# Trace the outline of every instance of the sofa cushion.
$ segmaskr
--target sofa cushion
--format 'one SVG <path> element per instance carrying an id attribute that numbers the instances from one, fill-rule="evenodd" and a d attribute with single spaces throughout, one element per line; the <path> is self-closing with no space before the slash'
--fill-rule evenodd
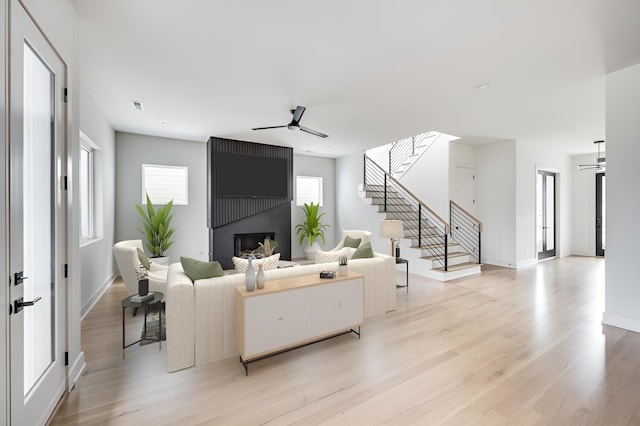
<path id="1" fill-rule="evenodd" d="M 224 272 L 219 262 L 215 261 L 211 262 L 206 262 L 191 258 L 185 257 L 181 257 L 180 260 L 185 274 L 193 281 L 201 279 L 211 278 L 223 276 Z"/>
<path id="2" fill-rule="evenodd" d="M 349 253 L 343 249 L 338 250 L 328 251 L 320 251 L 316 252 L 316 256 L 315 261 L 316 264 L 334 262 L 338 261 L 340 256 L 345 256 L 349 257 Z"/>
<path id="3" fill-rule="evenodd" d="M 361 238 L 353 238 L 347 235 L 345 238 L 344 242 L 343 247 L 355 248 L 359 247 L 361 242 Z"/>
<path id="4" fill-rule="evenodd" d="M 267 270 L 276 269 L 280 258 L 280 252 L 262 259 L 254 259 L 252 262 L 253 268 L 257 271 L 258 265 L 263 264 L 263 270 Z M 248 265 L 248 260 L 237 257 L 234 256 L 232 259 L 236 272 L 241 273 L 246 272 Z"/>
<path id="5" fill-rule="evenodd" d="M 148 271 L 150 270 L 150 261 L 149 259 L 144 252 L 144 251 L 139 248 L 137 248 L 137 250 L 138 258 L 142 266 Z"/>
<path id="6" fill-rule="evenodd" d="M 371 258 L 374 256 L 370 241 L 368 242 L 363 244 L 358 248 L 356 250 L 353 254 L 351 258 L 354 259 Z"/>

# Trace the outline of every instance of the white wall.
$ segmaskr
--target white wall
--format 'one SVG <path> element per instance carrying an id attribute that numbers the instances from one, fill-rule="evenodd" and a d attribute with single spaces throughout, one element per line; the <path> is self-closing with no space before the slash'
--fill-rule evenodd
<path id="1" fill-rule="evenodd" d="M 293 173 L 294 185 L 294 199 L 292 203 L 291 222 L 291 258 L 300 258 L 305 256 L 303 249 L 307 242 L 306 238 L 302 245 L 299 244 L 297 235 L 295 231 L 295 226 L 304 222 L 305 218 L 303 207 L 296 206 L 295 193 L 295 176 L 314 176 L 323 178 L 323 205 L 320 209 L 320 213 L 325 213 L 321 221 L 329 225 L 325 233 L 326 244 L 322 244 L 322 239 L 318 241 L 325 251 L 332 248 L 337 244 L 336 236 L 335 179 L 335 159 L 311 156 L 299 155 L 294 155 Z"/>
<path id="2" fill-rule="evenodd" d="M 145 237 L 135 228 L 142 228 L 142 220 L 135 208 L 135 204 L 142 204 L 142 163 L 188 167 L 188 205 L 174 205 L 172 211 L 175 216 L 171 224 L 176 230 L 174 234 L 174 243 L 165 254 L 169 256 L 171 263 L 180 261 L 180 256 L 190 257 L 202 260 L 208 260 L 207 206 L 206 147 L 205 143 L 118 132 L 116 132 L 116 170 L 115 241 L 140 239 L 145 243 Z"/>
<path id="3" fill-rule="evenodd" d="M 67 86 L 69 90 L 69 99 L 67 104 L 68 146 L 69 154 L 67 170 L 71 184 L 67 194 L 69 202 L 68 252 L 69 274 L 67 286 L 70 290 L 67 295 L 68 327 L 67 336 L 70 368 L 68 373 L 70 386 L 74 385 L 84 365 L 84 355 L 81 349 L 80 334 L 81 302 L 81 283 L 79 239 L 79 209 L 77 193 L 74 189 L 78 187 L 79 145 L 79 92 L 78 19 L 74 7 L 69 0 L 24 0 L 27 9 L 56 50 L 67 67 Z"/>
<path id="4" fill-rule="evenodd" d="M 571 220 L 572 211 L 571 204 L 572 177 L 573 177 L 571 157 L 561 149 L 561 140 L 557 143 L 549 143 L 548 139 L 517 140 L 516 148 L 516 242 L 515 253 L 517 265 L 523 266 L 537 261 L 536 234 L 536 177 L 538 169 L 556 172 L 556 232 L 557 256 L 568 256 L 571 252 L 572 231 Z"/>
<path id="5" fill-rule="evenodd" d="M 515 248 L 516 232 L 516 190 L 515 183 L 516 141 L 510 141 L 477 147 L 477 190 L 478 194 L 477 211 L 478 217 L 483 221 L 482 246 L 482 262 L 495 265 L 516 268 Z"/>
<path id="6" fill-rule="evenodd" d="M 573 176 L 572 183 L 572 233 L 571 254 L 586 256 L 595 256 L 595 176 L 598 171 L 594 170 L 578 170 L 579 164 L 593 164 L 596 158 L 595 154 L 580 155 L 572 156 L 572 172 Z"/>
<path id="7" fill-rule="evenodd" d="M 359 194 L 358 190 L 363 181 L 363 153 L 350 154 L 336 159 L 336 189 L 335 193 L 336 203 L 336 225 L 334 230 L 338 239 L 341 235 L 341 231 L 347 229 L 368 230 L 372 232 L 372 246 L 375 252 L 389 253 L 388 239 L 379 237 L 380 222 L 384 219 L 384 214 L 377 213 L 377 206 L 371 206 L 370 200 L 364 198 Z"/>
<path id="8" fill-rule="evenodd" d="M 447 138 L 438 138 L 424 154 L 418 159 L 407 173 L 401 178 L 400 182 L 416 196 L 421 200 L 446 222 L 449 223 L 449 142 Z"/>
<path id="9" fill-rule="evenodd" d="M 95 231 L 97 238 L 80 248 L 81 264 L 81 290 L 82 316 L 84 317 L 115 278 L 116 267 L 112 253 L 112 247 L 114 243 L 115 195 L 115 133 L 84 88 L 80 86 L 80 129 L 90 140 L 101 149 L 94 151 L 94 175 L 96 227 Z"/>
<path id="10" fill-rule="evenodd" d="M 640 195 L 637 186 L 640 181 L 640 168 L 638 164 L 640 155 L 640 64 L 608 74 L 606 81 L 607 202 L 607 233 L 605 307 L 603 323 L 640 332 L 640 285 L 638 285 L 638 241 L 640 241 Z"/>

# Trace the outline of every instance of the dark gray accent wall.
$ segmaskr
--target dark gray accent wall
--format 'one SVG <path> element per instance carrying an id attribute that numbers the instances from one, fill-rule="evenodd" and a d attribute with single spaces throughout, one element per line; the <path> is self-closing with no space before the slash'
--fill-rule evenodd
<path id="1" fill-rule="evenodd" d="M 277 252 L 281 253 L 281 259 L 291 259 L 291 201 L 293 193 L 293 148 L 261 144 L 222 138 L 212 137 L 207 141 L 207 221 L 209 229 L 209 260 L 218 260 L 225 269 L 233 268 L 234 234 L 249 233 L 275 232 L 278 245 Z M 220 196 L 217 192 L 217 172 L 215 168 L 219 153 L 235 153 L 261 157 L 286 159 L 287 164 L 287 197 L 238 197 Z M 257 176 L 250 170 L 238 170 L 237 179 L 268 179 L 270 176 Z"/>

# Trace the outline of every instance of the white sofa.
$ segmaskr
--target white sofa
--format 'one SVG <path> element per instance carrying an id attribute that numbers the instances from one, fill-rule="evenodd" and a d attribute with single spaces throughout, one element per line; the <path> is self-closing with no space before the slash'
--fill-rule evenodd
<path id="1" fill-rule="evenodd" d="M 170 372 L 190 367 L 194 365 L 202 365 L 238 355 L 235 342 L 234 323 L 234 287 L 240 285 L 244 285 L 244 274 L 234 274 L 192 282 L 184 272 L 180 263 L 175 263 L 169 266 L 166 303 L 167 368 Z M 349 269 L 364 275 L 364 313 L 366 319 L 394 310 L 396 306 L 395 283 L 395 258 L 375 252 L 373 258 L 349 260 Z M 265 271 L 267 283 L 271 280 L 319 273 L 324 270 L 337 270 L 337 262 L 306 265 Z"/>
<path id="2" fill-rule="evenodd" d="M 138 294 L 138 281 L 137 272 L 141 267 L 141 263 L 139 259 L 137 249 L 143 250 L 142 240 L 128 240 L 117 242 L 113 247 L 113 251 L 120 274 L 124 282 L 128 295 Z M 168 269 L 167 265 L 160 265 L 152 260 L 148 274 L 149 286 L 149 290 L 164 293 L 166 298 L 166 285 Z"/>

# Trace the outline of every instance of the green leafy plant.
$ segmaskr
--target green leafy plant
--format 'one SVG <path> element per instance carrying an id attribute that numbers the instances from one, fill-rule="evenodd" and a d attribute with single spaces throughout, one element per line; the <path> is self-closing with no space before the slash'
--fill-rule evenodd
<path id="1" fill-rule="evenodd" d="M 309 246 L 313 244 L 317 238 L 321 238 L 324 244 L 326 242 L 324 232 L 329 225 L 321 223 L 321 219 L 325 213 L 319 213 L 319 204 L 315 204 L 312 202 L 309 204 L 305 203 L 303 207 L 306 217 L 306 219 L 303 224 L 296 225 L 296 231 L 300 245 L 308 237 Z"/>
<path id="2" fill-rule="evenodd" d="M 157 257 L 164 256 L 165 251 L 169 249 L 174 244 L 171 239 L 176 229 L 171 227 L 170 223 L 174 216 L 171 212 L 173 199 L 158 209 L 154 209 L 152 202 L 148 194 L 146 194 L 146 199 L 147 203 L 146 210 L 140 205 L 136 203 L 136 208 L 143 220 L 144 230 L 137 228 L 146 238 L 147 242 L 145 246 L 149 251 L 152 257 Z"/>

